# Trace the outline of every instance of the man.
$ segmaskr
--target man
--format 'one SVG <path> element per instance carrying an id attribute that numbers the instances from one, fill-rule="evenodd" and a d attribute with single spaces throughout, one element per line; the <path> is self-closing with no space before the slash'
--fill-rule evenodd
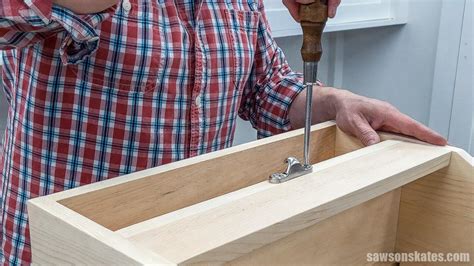
<path id="1" fill-rule="evenodd" d="M 261 138 L 304 126 L 304 93 L 301 75 L 292 72 L 280 50 L 271 36 L 262 1 L 123 0 L 115 6 L 117 0 L 27 0 L 3 0 L 0 9 L 0 47 L 3 51 L 3 81 L 9 105 L 8 122 L 0 157 L 1 220 L 1 259 L 3 264 L 23 264 L 31 261 L 26 201 L 30 198 L 48 194 L 213 151 L 231 146 L 237 114 L 251 122 Z M 319 87 L 314 92 L 314 123 L 334 119 L 343 130 L 357 136 L 367 145 L 378 143 L 377 129 L 403 133 L 442 146 L 447 142 L 439 135 L 399 112 L 387 103 L 355 95 L 349 92 L 328 87 Z M 296 18 L 297 2 L 284 1 Z M 336 13 L 332 1 L 331 16 Z"/>

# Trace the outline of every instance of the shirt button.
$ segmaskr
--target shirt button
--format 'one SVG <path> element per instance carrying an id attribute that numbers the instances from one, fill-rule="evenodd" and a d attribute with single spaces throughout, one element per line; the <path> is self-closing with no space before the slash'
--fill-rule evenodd
<path id="1" fill-rule="evenodd" d="M 195 100 L 195 103 L 198 108 L 200 108 L 202 104 L 201 102 L 202 100 L 202 95 L 200 94 L 198 94 Z"/>
<path id="2" fill-rule="evenodd" d="M 122 5 L 122 7 L 127 14 L 131 9 L 131 4 L 129 0 L 123 0 Z"/>

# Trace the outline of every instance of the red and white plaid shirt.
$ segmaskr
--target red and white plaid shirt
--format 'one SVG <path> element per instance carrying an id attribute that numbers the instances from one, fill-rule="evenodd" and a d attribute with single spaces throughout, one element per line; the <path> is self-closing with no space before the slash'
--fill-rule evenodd
<path id="1" fill-rule="evenodd" d="M 302 89 L 301 76 L 290 69 L 282 52 L 273 39 L 264 13 L 262 1 L 206 1 L 124 0 L 115 7 L 98 14 L 78 15 L 69 10 L 53 5 L 51 0 L 2 0 L 0 8 L 0 47 L 3 51 L 3 77 L 4 89 L 9 103 L 8 122 L 0 153 L 1 193 L 0 225 L 1 261 L 5 264 L 29 263 L 31 259 L 26 201 L 31 198 L 118 176 L 232 146 L 237 115 L 251 122 L 261 138 L 291 129 L 287 114 L 291 102 Z"/>

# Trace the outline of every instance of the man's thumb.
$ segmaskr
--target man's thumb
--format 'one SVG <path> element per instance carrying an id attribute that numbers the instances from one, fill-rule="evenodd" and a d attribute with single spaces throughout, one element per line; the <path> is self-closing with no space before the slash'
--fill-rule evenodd
<path id="1" fill-rule="evenodd" d="M 380 138 L 373 128 L 364 120 L 361 120 L 356 124 L 355 129 L 356 130 L 355 134 L 364 145 L 367 146 L 373 145 L 379 142 L 380 142 Z"/>

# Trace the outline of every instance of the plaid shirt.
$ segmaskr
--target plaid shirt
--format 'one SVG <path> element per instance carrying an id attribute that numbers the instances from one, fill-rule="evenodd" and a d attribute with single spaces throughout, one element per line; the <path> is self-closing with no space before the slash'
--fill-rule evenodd
<path id="1" fill-rule="evenodd" d="M 5 93 L 9 103 L 8 122 L 0 153 L 1 193 L 0 225 L 1 261 L 6 264 L 30 263 L 31 258 L 26 201 L 31 198 L 118 176 L 232 146 L 237 115 L 251 122 L 261 137 L 279 133 L 290 129 L 287 113 L 291 102 L 302 89 L 301 76 L 291 71 L 281 51 L 271 36 L 262 1 L 206 1 L 124 0 L 116 6 L 98 14 L 78 15 L 69 10 L 53 5 L 51 0 L 2 0 L 0 8 L 0 47 L 3 51 L 3 78 Z"/>

